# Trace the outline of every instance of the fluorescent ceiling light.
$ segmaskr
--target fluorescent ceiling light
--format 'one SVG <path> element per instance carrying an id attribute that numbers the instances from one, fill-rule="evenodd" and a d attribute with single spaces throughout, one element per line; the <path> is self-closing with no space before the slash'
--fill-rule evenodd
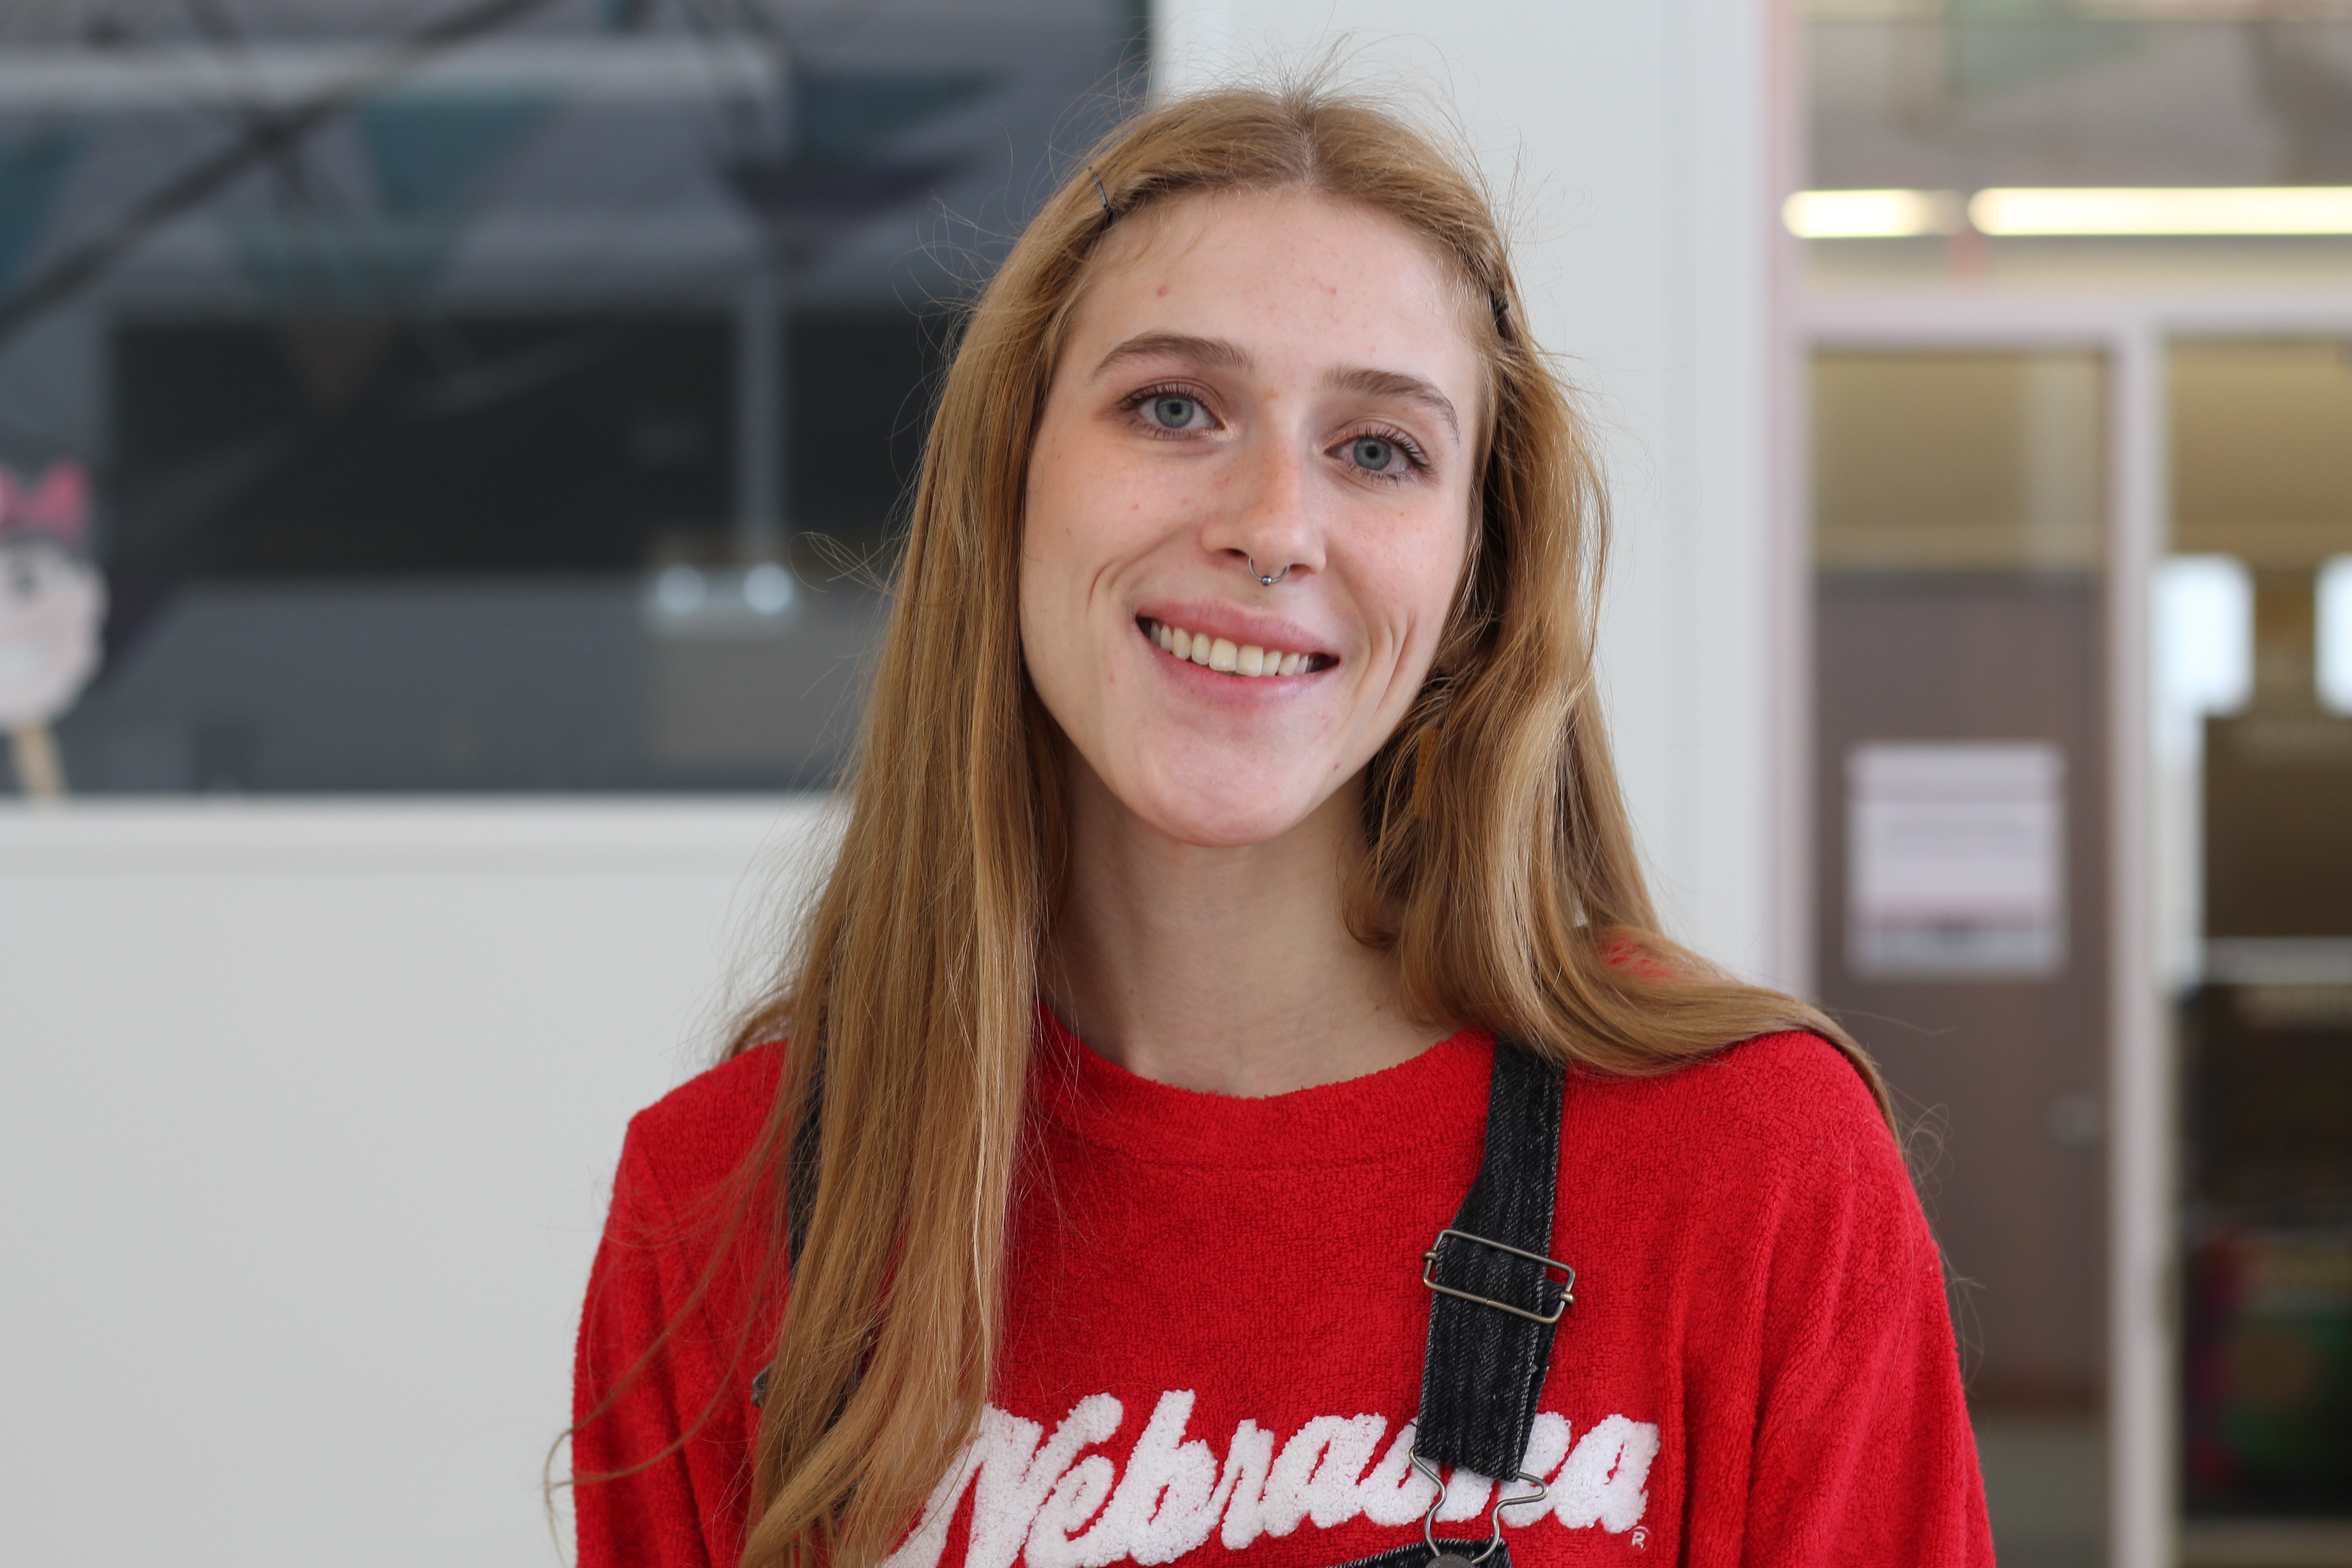
<path id="1" fill-rule="evenodd" d="M 1979 191 L 1969 203 L 1968 215 L 1977 229 L 1994 236 L 2192 236 L 2352 235 L 2352 186 L 2190 188 L 1997 188 Z"/>
<path id="2" fill-rule="evenodd" d="M 1791 233 L 1802 238 L 1891 237 L 1951 234 L 1961 227 L 1963 214 L 1961 198 L 1951 191 L 1884 190 L 1818 190 L 1795 193 L 1783 205 L 1784 222 Z"/>

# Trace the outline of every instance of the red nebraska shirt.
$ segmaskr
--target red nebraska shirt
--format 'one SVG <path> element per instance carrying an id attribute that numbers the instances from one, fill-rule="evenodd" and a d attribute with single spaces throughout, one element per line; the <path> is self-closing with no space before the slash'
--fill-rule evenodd
<path id="1" fill-rule="evenodd" d="M 1414 1541 L 1433 1489 L 1407 1465 L 1429 1309 L 1419 1257 L 1457 1210 L 1479 1163 L 1494 1046 L 1483 1033 L 1458 1034 L 1406 1064 L 1351 1081 L 1255 1100 L 1183 1091 L 1123 1072 L 1047 1020 L 1035 1092 L 1045 1169 L 1016 1217 L 1004 1354 L 978 1437 L 912 1526 L 892 1568 L 1105 1568 L 1120 1563 L 1337 1565 Z M 1514 1564 L 1990 1564 L 1991 1549 L 1937 1257 L 1896 1149 L 1857 1074 L 1825 1041 L 1796 1033 L 1755 1040 L 1660 1078 L 1570 1076 L 1552 1252 L 1576 1268 L 1575 1302 L 1559 1327 L 1525 1468 L 1549 1481 L 1547 1502 L 1506 1512 Z M 575 1469 L 609 1472 L 656 1451 L 717 1395 L 716 1415 L 683 1449 L 624 1479 L 577 1491 L 581 1567 L 732 1565 L 740 1555 L 752 1423 L 747 1384 L 767 1344 L 730 1368 L 744 1294 L 726 1274 L 618 1407 L 574 1437 Z M 632 1121 L 583 1324 L 576 1411 L 583 1415 L 683 1303 L 707 1259 L 707 1199 L 748 1149 L 777 1086 L 781 1050 L 769 1047 L 695 1079 Z M 1450 1535 L 1482 1534 L 1490 1486 L 1469 1476 L 1450 1479 Z"/>

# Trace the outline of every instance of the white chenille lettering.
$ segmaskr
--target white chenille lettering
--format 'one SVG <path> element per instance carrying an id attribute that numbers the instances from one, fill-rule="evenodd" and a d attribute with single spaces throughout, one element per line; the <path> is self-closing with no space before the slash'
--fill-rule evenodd
<path id="1" fill-rule="evenodd" d="M 1658 1427 L 1654 1424 L 1635 1422 L 1621 1415 L 1612 1415 L 1591 1428 L 1574 1447 L 1554 1485 L 1556 1518 L 1568 1529 L 1588 1528 L 1598 1522 L 1609 1533 L 1622 1533 L 1640 1521 L 1646 1509 L 1645 1479 L 1661 1446 Z"/>
<path id="2" fill-rule="evenodd" d="M 1246 1418 L 1238 1425 L 1229 1447 L 1220 1489 L 1230 1498 L 1223 1511 L 1220 1540 L 1227 1549 L 1238 1551 L 1250 1546 L 1263 1531 L 1262 1515 L 1266 1484 L 1274 1456 L 1274 1436 Z"/>
<path id="3" fill-rule="evenodd" d="M 1219 1464 L 1205 1440 L 1182 1440 L 1197 1395 L 1190 1390 L 1164 1392 L 1130 1457 L 1111 1502 L 1086 1536 L 1073 1543 L 1079 1564 L 1097 1568 L 1127 1557 L 1142 1565 L 1167 1563 L 1202 1544 L 1216 1526 L 1223 1497 L 1218 1495 Z M 1034 1543 L 1030 1560 L 1037 1561 Z"/>
<path id="4" fill-rule="evenodd" d="M 1328 1446 L 1334 1428 L 1343 1425 L 1342 1417 L 1323 1416 L 1311 1419 L 1288 1439 L 1273 1462 L 1265 1488 L 1260 1513 L 1261 1527 L 1266 1534 L 1276 1537 L 1287 1536 L 1307 1516 L 1310 1506 L 1304 1493 L 1309 1476 Z"/>
<path id="5" fill-rule="evenodd" d="M 977 1506 L 966 1563 L 973 1568 L 989 1560 L 982 1557 L 983 1528 L 992 1516 L 985 1512 L 988 1500 L 1018 1491 L 1018 1476 L 1031 1466 L 1045 1435 L 1042 1426 L 988 1405 L 983 1411 L 978 1432 L 941 1485 L 933 1489 L 916 1529 L 886 1563 L 886 1568 L 934 1568 L 962 1494 L 981 1471 L 991 1471 L 991 1483 L 983 1491 L 983 1501 Z M 1018 1539 L 996 1567 L 1004 1568 L 1019 1552 Z"/>
<path id="6" fill-rule="evenodd" d="M 990 1408 L 983 1413 L 975 1472 L 974 1506 L 966 1568 L 1012 1568 L 1030 1533 L 1032 1524 L 1050 1491 L 1083 1449 L 1110 1437 L 1119 1425 L 1124 1408 L 1116 1397 L 1101 1393 L 1080 1400 L 1040 1448 L 1040 1426 Z M 950 1499 L 945 1510 L 951 1513 L 955 1503 Z"/>
<path id="7" fill-rule="evenodd" d="M 1384 1415 L 1359 1414 L 1334 1434 L 1304 1489 L 1309 1516 L 1318 1528 L 1333 1528 L 1354 1518 L 1361 1510 L 1360 1483 L 1373 1462 L 1388 1424 Z"/>
<path id="8" fill-rule="evenodd" d="M 1409 1422 L 1402 1426 L 1378 1466 L 1363 1479 L 1358 1489 L 1364 1516 L 1373 1523 L 1394 1528 L 1419 1522 L 1437 1498 L 1437 1486 L 1411 1463 L 1411 1448 L 1418 1430 L 1415 1423 Z"/>
<path id="9" fill-rule="evenodd" d="M 1307 1521 L 1327 1531 L 1360 1517 L 1381 1528 L 1415 1530 L 1437 1497 L 1436 1486 L 1411 1463 L 1416 1427 L 1406 1422 L 1382 1445 L 1389 1421 L 1378 1415 L 1315 1417 L 1282 1441 L 1249 1418 L 1238 1422 L 1222 1458 L 1208 1441 L 1186 1436 L 1198 1395 L 1186 1390 L 1163 1392 L 1124 1463 L 1087 1450 L 1117 1435 L 1125 1406 L 1107 1393 L 1080 1399 L 1048 1436 L 1041 1425 L 989 1405 L 972 1442 L 926 1500 L 919 1518 L 884 1568 L 938 1568 L 963 1499 L 971 1496 L 967 1568 L 1108 1568 L 1123 1562 L 1155 1568 L 1194 1552 L 1215 1533 L 1229 1551 L 1245 1550 L 1264 1536 L 1287 1536 Z M 1645 1516 L 1647 1475 L 1661 1448 L 1659 1427 L 1615 1414 L 1576 1436 L 1565 1417 L 1544 1412 L 1533 1423 L 1522 1468 L 1551 1488 L 1544 1505 L 1502 1505 L 1506 1527 L 1523 1528 L 1549 1513 L 1567 1528 L 1627 1532 Z M 1496 1492 L 1495 1481 L 1465 1469 L 1449 1472 L 1442 1521 L 1483 1521 Z M 1503 1498 L 1528 1493 L 1524 1483 L 1507 1483 Z"/>
<path id="10" fill-rule="evenodd" d="M 1524 1472 L 1548 1482 L 1551 1480 L 1570 1451 L 1570 1427 L 1565 1417 L 1549 1412 L 1538 1414 L 1533 1420 L 1528 1445 L 1521 1468 Z M 1517 1508 L 1507 1505 L 1506 1523 L 1516 1523 L 1524 1516 Z"/>
<path id="11" fill-rule="evenodd" d="M 1244 1484 L 1262 1489 L 1264 1475 L 1270 1467 L 1271 1436 L 1265 1434 L 1263 1445 L 1252 1445 L 1247 1451 L 1254 1455 L 1257 1472 L 1253 1479 L 1233 1458 L 1245 1450 L 1241 1441 L 1244 1430 L 1256 1432 L 1254 1423 L 1244 1420 L 1236 1430 L 1235 1442 L 1229 1446 L 1229 1454 L 1214 1491 L 1200 1511 L 1198 1524 L 1200 1533 L 1196 1541 L 1192 1539 L 1186 1550 L 1205 1541 L 1226 1515 L 1229 1501 Z"/>
<path id="12" fill-rule="evenodd" d="M 1291 1437 L 1274 1462 L 1265 1490 L 1264 1525 L 1267 1534 L 1286 1536 L 1307 1517 L 1320 1528 L 1329 1528 L 1355 1516 L 1361 1505 L 1357 1485 L 1373 1459 L 1387 1422 L 1382 1416 L 1360 1415 L 1352 1418 L 1324 1416 L 1311 1420 Z"/>
<path id="13" fill-rule="evenodd" d="M 1117 1480 L 1116 1469 L 1108 1457 L 1097 1454 L 1082 1458 L 1060 1477 L 1036 1514 L 1027 1540 L 1026 1560 L 1032 1568 L 1098 1568 L 1126 1554 L 1124 1541 L 1098 1542 L 1113 1548 L 1111 1553 L 1090 1562 L 1073 1537 L 1081 1537 L 1113 1492 Z"/>

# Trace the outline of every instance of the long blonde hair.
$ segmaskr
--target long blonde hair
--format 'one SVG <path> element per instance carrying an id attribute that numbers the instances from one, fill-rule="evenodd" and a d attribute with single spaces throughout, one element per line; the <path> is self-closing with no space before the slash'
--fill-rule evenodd
<path id="1" fill-rule="evenodd" d="M 1056 732 L 1024 673 L 1016 608 L 1026 468 L 1051 375 L 1097 246 L 1112 224 L 1180 195 L 1237 189 L 1310 190 L 1388 215 L 1458 268 L 1490 382 L 1481 504 L 1468 574 L 1430 680 L 1365 780 L 1365 854 L 1349 899 L 1356 933 L 1396 955 L 1406 1001 L 1420 1018 L 1483 1026 L 1560 1061 L 1613 1073 L 1660 1072 L 1762 1032 L 1808 1027 L 1839 1043 L 1885 1106 L 1878 1077 L 1853 1044 L 1809 1005 L 1733 979 L 1659 935 L 1606 745 L 1591 658 L 1607 510 L 1590 441 L 1566 389 L 1528 336 L 1502 231 L 1466 163 L 1383 107 L 1318 86 L 1207 92 L 1150 109 L 1107 138 L 1032 221 L 971 313 L 940 395 L 912 512 L 895 609 L 871 690 L 838 858 L 776 987 L 741 1020 L 730 1054 L 789 1036 L 784 1081 L 744 1172 L 753 1229 L 777 1240 L 803 1108 L 817 1110 L 814 1206 L 783 1311 L 756 1447 L 744 1563 L 879 1562 L 976 1429 L 1001 1344 L 1009 1218 L 1021 1162 L 1037 987 L 1065 839 Z"/>

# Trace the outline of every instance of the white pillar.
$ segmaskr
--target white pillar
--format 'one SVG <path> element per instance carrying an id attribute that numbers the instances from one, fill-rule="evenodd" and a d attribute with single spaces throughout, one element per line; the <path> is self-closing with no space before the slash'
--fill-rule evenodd
<path id="1" fill-rule="evenodd" d="M 1535 331 L 1587 391 L 1608 453 L 1618 523 L 1602 636 L 1602 659 L 1620 766 L 1670 930 L 1747 974 L 1796 982 L 1803 946 L 1781 947 L 1773 900 L 1774 738 L 1784 698 L 1775 676 L 1769 408 L 1770 324 L 1767 0 L 1481 0 L 1434 9 L 1420 0 L 1160 0 L 1154 12 L 1155 83 L 1162 92 L 1215 82 L 1265 65 L 1312 61 L 1337 40 L 1353 51 L 1351 72 L 1433 85 L 1460 116 L 1496 184 L 1507 192 Z"/>

